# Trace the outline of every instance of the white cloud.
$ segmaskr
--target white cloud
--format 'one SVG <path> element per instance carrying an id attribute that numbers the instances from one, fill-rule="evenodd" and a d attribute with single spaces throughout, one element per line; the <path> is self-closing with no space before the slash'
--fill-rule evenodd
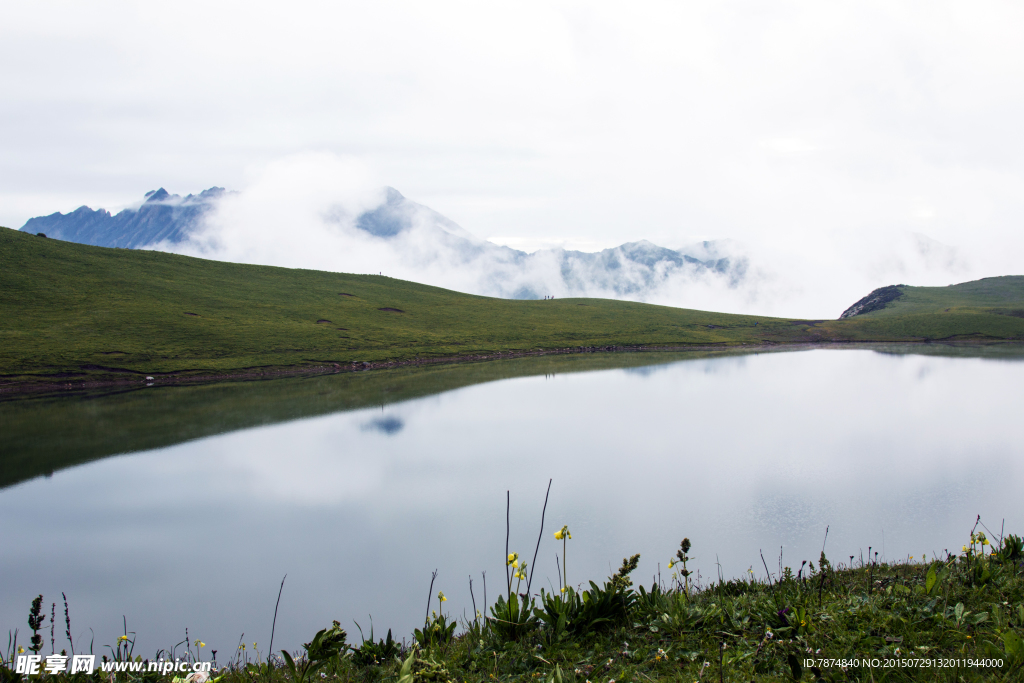
<path id="1" fill-rule="evenodd" d="M 969 251 L 939 242 L 922 233 L 880 230 L 805 236 L 802 240 L 726 240 L 675 245 L 682 254 L 707 262 L 729 259 L 724 272 L 694 264 L 677 265 L 662 259 L 652 267 L 644 264 L 646 258 L 661 259 L 656 245 L 645 242 L 608 255 L 614 262 L 567 252 L 564 240 L 538 240 L 540 248 L 528 254 L 477 237 L 425 206 L 403 202 L 408 228 L 382 238 L 356 226 L 358 216 L 381 206 L 387 198 L 374 173 L 358 160 L 321 153 L 286 157 L 250 174 L 250 185 L 227 195 L 186 243 L 158 244 L 155 248 L 221 260 L 345 272 L 376 273 L 472 293 L 502 297 L 574 296 L 620 298 L 690 308 L 801 317 L 833 318 L 854 301 L 880 285 L 902 283 L 932 285 L 969 279 L 983 271 Z"/>
<path id="2" fill-rule="evenodd" d="M 29 217 L 98 204 L 126 204 L 157 186 L 184 194 L 213 186 L 250 187 L 245 171 L 313 152 L 359 159 L 380 185 L 388 184 L 480 235 L 501 235 L 507 244 L 616 244 L 644 239 L 671 246 L 727 236 L 785 264 L 812 315 L 842 308 L 865 289 L 885 283 L 867 263 L 911 231 L 972 250 L 970 276 L 1018 273 L 1024 254 L 1024 139 L 1016 133 L 1024 114 L 1024 44 L 1018 39 L 1024 8 L 1008 3 L 775 3 L 521 3 L 514 6 L 456 3 L 180 2 L 173 7 L 137 2 L 72 3 L 43 1 L 7 7 L 0 37 L 3 138 L 0 173 L 0 223 L 16 227 Z M 850 272 L 838 285 L 823 284 Z"/>

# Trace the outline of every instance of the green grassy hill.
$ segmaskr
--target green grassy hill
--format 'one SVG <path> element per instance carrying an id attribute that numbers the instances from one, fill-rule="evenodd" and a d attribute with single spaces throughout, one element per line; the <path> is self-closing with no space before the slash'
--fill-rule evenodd
<path id="1" fill-rule="evenodd" d="M 1011 312 L 1024 309 L 1024 278 L 998 278 L 950 288 L 909 288 L 887 308 L 840 321 L 804 321 L 706 312 L 612 300 L 578 299 L 535 301 L 492 299 L 384 277 L 225 263 L 157 252 L 100 248 L 0 228 L 0 384 L 62 383 L 132 377 L 230 374 L 245 369 L 270 369 L 492 354 L 498 352 L 617 346 L 677 347 L 854 340 L 1024 339 L 1024 319 Z"/>
<path id="2" fill-rule="evenodd" d="M 1024 335 L 1024 276 L 1002 276 L 942 287 L 916 287 L 898 285 L 885 288 L 893 299 L 877 309 L 831 323 L 827 327 L 841 333 L 844 339 L 880 341 L 893 340 L 918 341 L 945 340 L 990 340 L 1021 339 Z"/>

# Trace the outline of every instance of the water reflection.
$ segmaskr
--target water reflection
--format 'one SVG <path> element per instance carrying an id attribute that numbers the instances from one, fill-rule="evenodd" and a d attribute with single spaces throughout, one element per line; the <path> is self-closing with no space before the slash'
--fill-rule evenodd
<path id="1" fill-rule="evenodd" d="M 404 421 L 392 415 L 390 416 L 376 418 L 362 425 L 362 431 L 376 431 L 388 435 L 393 435 L 401 431 L 404 426 Z"/>
<path id="2" fill-rule="evenodd" d="M 607 576 L 625 555 L 641 552 L 640 579 L 667 578 L 665 564 L 685 534 L 701 578 L 758 570 L 762 550 L 770 567 L 816 559 L 828 524 L 828 554 L 839 560 L 874 547 L 889 559 L 959 547 L 976 516 L 1020 533 L 1024 525 L 1017 500 L 1024 477 L 1016 423 L 1024 364 L 981 359 L 821 350 L 693 360 L 657 365 L 657 372 L 524 373 L 507 381 L 465 385 L 444 393 L 250 428 L 84 465 L 0 491 L 0 511 L 10 532 L 0 552 L 6 589 L 0 600 L 0 622 L 12 628 L 23 622 L 31 598 L 41 592 L 48 601 L 66 590 L 76 631 L 97 630 L 97 645 L 114 640 L 124 614 L 146 653 L 181 640 L 185 629 L 223 652 L 231 651 L 243 630 L 247 641 L 267 642 L 278 583 L 288 573 L 274 642 L 294 648 L 335 617 L 351 630 L 370 613 L 379 632 L 409 633 L 421 617 L 433 568 L 455 614 L 470 609 L 469 575 L 481 604 L 485 571 L 490 602 L 503 584 L 505 490 L 512 490 L 512 548 L 532 560 L 547 479 L 554 478 L 534 589 L 556 582 L 554 530 L 568 523 L 574 534 L 568 571 L 571 583 Z"/>

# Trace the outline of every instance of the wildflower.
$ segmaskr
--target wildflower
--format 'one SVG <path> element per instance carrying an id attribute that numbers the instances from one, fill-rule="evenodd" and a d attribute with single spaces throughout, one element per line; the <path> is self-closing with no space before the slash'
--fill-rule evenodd
<path id="1" fill-rule="evenodd" d="M 989 541 L 987 538 L 983 537 L 982 537 L 981 541 L 982 545 L 989 545 Z"/>
<path id="2" fill-rule="evenodd" d="M 23 654 L 25 651 L 25 650 L 23 646 L 19 646 L 18 648 L 18 652 L 19 654 Z"/>
<path id="3" fill-rule="evenodd" d="M 767 630 L 766 633 L 766 638 L 769 639 L 773 638 L 773 633 L 771 630 Z"/>
<path id="4" fill-rule="evenodd" d="M 127 635 L 123 635 L 118 637 L 118 641 L 128 641 L 128 637 Z"/>
<path id="5" fill-rule="evenodd" d="M 668 564 L 668 568 L 670 569 L 674 567 L 675 563 L 673 563 L 675 562 L 670 560 Z"/>
<path id="6" fill-rule="evenodd" d="M 238 649 L 243 651 L 246 650 L 246 646 L 244 643 L 240 645 Z"/>
<path id="7" fill-rule="evenodd" d="M 567 587 L 562 587 L 560 591 L 561 593 L 565 593 L 567 591 Z"/>
<path id="8" fill-rule="evenodd" d="M 962 546 L 962 551 L 966 553 L 967 551 L 967 546 L 965 545 Z"/>
<path id="9" fill-rule="evenodd" d="M 510 553 L 507 560 L 507 565 L 511 565 L 518 560 L 518 553 Z"/>
<path id="10" fill-rule="evenodd" d="M 200 648 L 205 647 L 205 643 L 200 640 L 197 639 L 194 643 L 195 646 L 200 647 Z"/>
<path id="11" fill-rule="evenodd" d="M 438 596 L 439 601 L 442 602 L 447 601 L 447 599 L 444 595 L 443 592 L 439 592 L 437 598 Z"/>

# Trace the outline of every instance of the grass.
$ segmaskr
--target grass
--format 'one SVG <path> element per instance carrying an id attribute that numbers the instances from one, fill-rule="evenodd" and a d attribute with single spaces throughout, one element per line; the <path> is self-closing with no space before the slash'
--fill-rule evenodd
<path id="1" fill-rule="evenodd" d="M 1024 677 L 1024 553 L 1019 536 L 995 537 L 972 531 L 962 551 L 928 559 L 921 557 L 878 563 L 876 556 L 831 563 L 823 550 L 819 559 L 766 575 L 695 585 L 682 570 L 662 584 L 633 586 L 628 559 L 610 580 L 539 597 L 511 629 L 500 599 L 491 609 L 492 618 L 461 621 L 458 636 L 446 627 L 453 619 L 444 613 L 441 593 L 434 603 L 441 609 L 416 633 L 411 648 L 391 638 L 349 643 L 338 622 L 316 633 L 302 650 L 273 655 L 243 650 L 222 656 L 215 680 L 234 682 L 327 680 L 351 683 L 450 681 L 473 683 L 555 683 L 673 681 L 1021 681 Z M 109 651 L 113 660 L 141 659 L 127 630 Z M 157 654 L 153 658 L 199 660 L 200 641 Z M 108 680 L 159 680 L 158 674 L 132 675 L 123 672 Z M 9 664 L 18 644 L 11 643 L 5 659 Z M 685 542 L 676 557 L 685 568 Z M 0 668 L 3 680 L 20 679 Z"/>
<path id="2" fill-rule="evenodd" d="M 716 347 L 837 341 L 1024 340 L 1024 277 L 996 278 L 949 288 L 909 288 L 890 308 L 843 321 L 812 321 L 717 313 L 602 299 L 508 300 L 470 295 L 380 276 L 347 274 L 225 263 L 157 252 L 101 248 L 39 237 L 0 228 L 0 384 L 11 388 L 28 384 L 75 385 L 80 382 L 175 377 L 270 373 L 283 369 L 348 368 L 354 363 L 406 362 L 435 358 L 470 358 L 510 352 L 533 352 L 585 347 Z"/>

